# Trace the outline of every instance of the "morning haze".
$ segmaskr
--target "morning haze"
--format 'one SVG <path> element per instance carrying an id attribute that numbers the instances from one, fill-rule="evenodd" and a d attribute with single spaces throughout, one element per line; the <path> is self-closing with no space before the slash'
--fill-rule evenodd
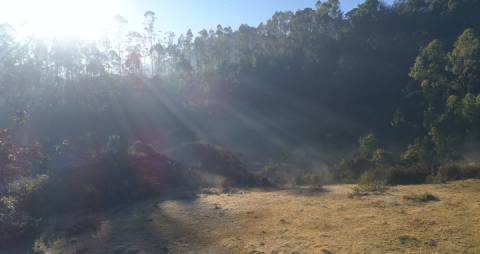
<path id="1" fill-rule="evenodd" d="M 480 253 L 480 14 L 480 1 L 468 0 L 326 1 L 211 1 L 19 0 L 0 3 L 0 182 L 0 254 L 51 254 L 239 253 Z"/>

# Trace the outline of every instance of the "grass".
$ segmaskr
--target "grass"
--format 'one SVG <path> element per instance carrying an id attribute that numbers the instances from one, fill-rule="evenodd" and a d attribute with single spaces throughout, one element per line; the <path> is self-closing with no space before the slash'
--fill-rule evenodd
<path id="1" fill-rule="evenodd" d="M 88 253 L 111 253 L 118 245 L 125 249 L 136 249 L 141 253 L 163 253 L 162 250 L 174 253 L 353 253 L 480 253 L 480 180 L 469 180 L 439 185 L 415 185 L 391 187 L 388 191 L 389 195 L 369 195 L 356 200 L 348 198 L 352 185 L 323 186 L 327 191 L 319 195 L 305 195 L 287 190 L 270 191 L 254 190 L 243 192 L 214 195 L 202 195 L 196 200 L 153 200 L 125 208 L 119 212 L 102 214 L 103 226 L 99 226 L 96 238 L 87 232 L 76 237 L 77 241 L 75 248 L 86 247 Z M 44 248 L 51 253 L 69 253 L 67 248 L 73 248 L 66 238 L 64 243 Z M 431 202 L 424 206 L 411 200 L 432 201 L 437 195 L 441 197 L 441 202 Z M 159 247 L 160 242 L 166 246 Z M 415 196 L 411 193 L 422 193 Z"/>

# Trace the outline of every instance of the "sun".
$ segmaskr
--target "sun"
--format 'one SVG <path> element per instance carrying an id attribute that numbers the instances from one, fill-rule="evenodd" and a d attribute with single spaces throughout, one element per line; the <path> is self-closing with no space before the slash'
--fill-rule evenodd
<path id="1" fill-rule="evenodd" d="M 107 27 L 110 23 L 114 13 L 110 12 L 114 3 L 114 0 L 16 0 L 3 2 L 0 7 L 9 10 L 13 23 L 17 23 L 17 31 L 23 34 L 53 37 L 74 37 L 89 40 L 96 40 L 101 34 L 103 28 Z"/>

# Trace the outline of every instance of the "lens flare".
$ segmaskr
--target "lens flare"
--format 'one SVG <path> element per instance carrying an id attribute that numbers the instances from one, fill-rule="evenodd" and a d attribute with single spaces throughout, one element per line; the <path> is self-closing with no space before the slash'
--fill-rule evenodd
<path id="1" fill-rule="evenodd" d="M 2 3 L 2 16 L 7 17 L 7 22 L 13 23 L 20 34 L 27 35 L 31 35 L 59 37 L 75 37 L 89 40 L 93 40 L 99 37 L 103 28 L 107 27 L 111 22 L 113 14 L 112 9 L 114 2 L 113 0 L 103 0 L 101 1 L 93 0 L 17 0 Z"/>

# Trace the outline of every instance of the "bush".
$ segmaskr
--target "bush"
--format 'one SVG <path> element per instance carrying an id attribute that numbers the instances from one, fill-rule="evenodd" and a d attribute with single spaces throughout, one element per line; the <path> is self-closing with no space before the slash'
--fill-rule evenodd
<path id="1" fill-rule="evenodd" d="M 42 151 L 41 146 L 37 144 L 29 147 L 21 147 L 15 144 L 13 140 L 13 131 L 9 129 L 0 129 L 0 189 L 10 182 L 19 178 L 19 177 L 30 176 L 36 164 L 43 162 L 46 158 Z"/>
<path id="2" fill-rule="evenodd" d="M 12 245 L 18 240 L 33 232 L 38 223 L 38 219 L 34 218 L 31 213 L 34 197 L 41 189 L 48 180 L 48 176 L 32 176 L 37 165 L 44 161 L 45 157 L 40 146 L 37 144 L 27 147 L 21 147 L 16 144 L 13 139 L 13 131 L 9 129 L 0 129 L 0 246 Z"/>
<path id="3" fill-rule="evenodd" d="M 432 176 L 429 180 L 433 183 L 442 183 L 447 181 L 451 181 L 467 179 L 472 178 L 480 178 L 480 166 L 472 164 L 473 165 L 450 165 L 441 167 L 437 170 L 436 174 Z"/>
<path id="4" fill-rule="evenodd" d="M 404 196 L 404 199 L 416 202 L 426 202 L 437 201 L 440 199 L 438 198 L 432 194 L 428 192 L 425 192 L 425 193 L 418 195 L 413 195 Z"/>
<path id="5" fill-rule="evenodd" d="M 360 176 L 368 169 L 374 167 L 374 164 L 366 158 L 359 154 L 355 154 L 352 159 L 346 160 L 341 160 L 334 170 L 334 176 L 337 181 L 342 182 L 354 182 L 359 179 Z"/>
<path id="6" fill-rule="evenodd" d="M 384 174 L 382 171 L 378 170 L 371 170 L 373 171 L 368 171 L 363 174 L 359 180 L 358 186 L 357 187 L 363 192 L 371 192 L 376 194 L 380 194 L 384 193 L 388 189 L 386 185 L 387 183 L 385 179 Z"/>
<path id="7" fill-rule="evenodd" d="M 410 145 L 401 153 L 400 158 L 402 162 L 407 165 L 424 164 L 433 165 L 437 160 L 437 159 L 434 153 L 434 146 L 429 139 L 425 138 L 421 140 L 417 139 L 414 143 Z"/>
<path id="8" fill-rule="evenodd" d="M 39 225 L 40 219 L 32 216 L 32 212 L 35 208 L 32 201 L 36 198 L 36 194 L 38 194 L 49 180 L 48 176 L 42 175 L 34 177 L 22 177 L 10 183 L 6 186 L 4 194 L 0 199 L 0 246 L 14 245 L 16 241 L 22 239 L 27 236 L 33 234 Z"/>
<path id="9" fill-rule="evenodd" d="M 117 152 L 107 151 L 90 159 L 88 164 L 73 168 L 66 169 L 53 175 L 51 180 L 42 193 L 39 202 L 49 203 L 49 206 L 39 205 L 44 208 L 39 214 L 43 216 L 80 209 L 97 210 L 121 203 L 126 203 L 145 198 L 151 195 L 160 193 L 172 188 L 187 187 L 192 179 L 187 179 L 186 170 L 179 164 L 162 154 L 158 153 L 145 154 L 127 153 L 127 149 L 123 149 Z"/>
<path id="10" fill-rule="evenodd" d="M 480 178 L 480 167 L 479 165 L 475 165 L 471 164 L 473 165 L 466 165 L 461 168 L 462 173 L 462 177 L 463 179 L 476 178 Z"/>
<path id="11" fill-rule="evenodd" d="M 388 152 L 381 148 L 379 148 L 378 141 L 372 133 L 368 135 L 360 138 L 358 142 L 359 146 L 358 150 L 351 159 L 340 161 L 335 170 L 335 177 L 337 181 L 346 182 L 355 182 L 368 171 L 375 171 L 379 174 L 378 168 L 384 168 L 391 165 L 394 165 L 395 161 L 392 153 Z M 386 175 L 383 175 L 383 180 L 386 180 Z"/>
<path id="12" fill-rule="evenodd" d="M 444 179 L 449 180 L 459 180 L 471 178 L 480 178 L 480 167 L 475 165 L 453 165 L 451 166 L 441 167 L 437 173 L 438 174 Z"/>
<path id="13" fill-rule="evenodd" d="M 291 177 L 289 177 L 290 174 L 284 169 L 288 168 L 280 163 L 269 162 L 271 163 L 268 163 L 260 170 L 258 174 L 259 178 L 261 178 L 264 185 L 272 184 L 278 186 L 283 186 L 291 184 Z"/>
<path id="14" fill-rule="evenodd" d="M 352 190 L 353 192 L 349 194 L 349 198 L 365 196 L 371 194 L 379 195 L 385 193 L 388 189 L 386 182 L 385 177 L 382 171 L 378 170 L 372 170 L 364 173 L 360 178 L 357 186 L 353 187 Z"/>
<path id="15" fill-rule="evenodd" d="M 388 176 L 387 183 L 391 185 L 408 184 L 421 184 L 426 182 L 428 177 L 433 173 L 433 169 L 425 165 L 419 164 L 415 164 L 410 166 L 404 166 L 402 165 L 389 167 L 388 172 Z"/>
<path id="16" fill-rule="evenodd" d="M 255 179 L 245 166 L 240 157 L 227 149 L 220 146 L 201 142 L 195 142 L 191 143 L 186 143 L 172 150 L 169 154 L 173 159 L 188 167 L 198 171 L 210 174 L 218 175 L 228 179 L 228 181 L 233 185 L 250 185 L 256 183 Z"/>

